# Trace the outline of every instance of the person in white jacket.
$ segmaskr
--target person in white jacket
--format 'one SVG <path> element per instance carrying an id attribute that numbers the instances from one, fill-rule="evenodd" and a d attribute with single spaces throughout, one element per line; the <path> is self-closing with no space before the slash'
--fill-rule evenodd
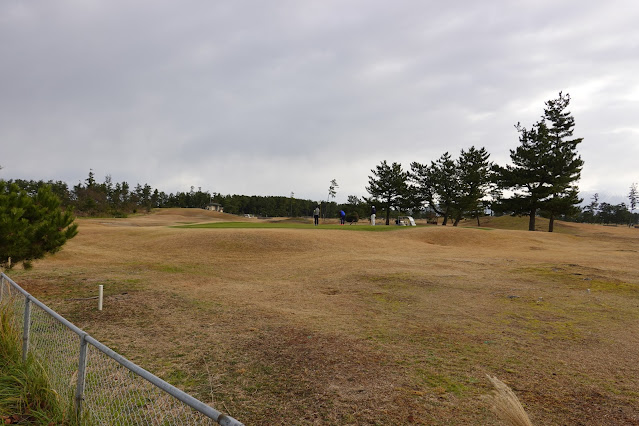
<path id="1" fill-rule="evenodd" d="M 371 217 L 370 215 L 371 225 L 374 226 L 375 226 L 376 210 L 375 206 L 373 205 L 371 208 Z"/>
<path id="2" fill-rule="evenodd" d="M 319 222 L 320 209 L 319 204 L 315 209 L 313 214 L 314 218 L 314 225 L 317 226 L 318 226 Z"/>

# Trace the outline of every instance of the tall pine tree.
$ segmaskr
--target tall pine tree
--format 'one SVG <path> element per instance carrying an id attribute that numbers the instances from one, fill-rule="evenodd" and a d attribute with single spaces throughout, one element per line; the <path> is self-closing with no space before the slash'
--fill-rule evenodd
<path id="1" fill-rule="evenodd" d="M 538 211 L 543 211 L 549 215 L 549 232 L 553 231 L 555 218 L 560 215 L 570 214 L 576 210 L 576 204 L 580 203 L 576 182 L 580 177 L 583 162 L 575 149 L 584 138 L 572 138 L 575 124 L 573 116 L 566 110 L 570 102 L 570 96 L 560 93 L 558 98 L 547 102 L 542 119 L 529 130 L 517 123 L 516 127 L 519 133 L 520 146 L 509 152 L 513 164 L 505 167 L 496 167 L 500 187 L 515 192 L 512 197 L 504 201 L 504 208 L 516 214 L 529 214 L 529 231 L 535 231 L 535 218 Z"/>
<path id="2" fill-rule="evenodd" d="M 561 91 L 558 98 L 546 102 L 543 119 L 548 127 L 547 136 L 552 154 L 550 168 L 552 170 L 551 183 L 552 194 L 542 208 L 549 216 L 549 232 L 553 232 L 555 218 L 560 215 L 569 215 L 578 213 L 577 205 L 583 200 L 578 197 L 578 190 L 576 183 L 579 179 L 583 165 L 583 161 L 577 153 L 577 145 L 582 142 L 584 138 L 573 138 L 575 123 L 574 117 L 567 111 L 570 101 L 569 94 L 563 95 Z"/>
<path id="3" fill-rule="evenodd" d="M 393 162 L 390 167 L 385 160 L 372 171 L 373 176 L 369 176 L 369 185 L 366 189 L 371 195 L 374 198 L 380 199 L 386 211 L 386 225 L 389 225 L 391 208 L 401 206 L 404 202 L 404 198 L 407 194 L 407 183 L 408 173 L 402 170 L 401 164 Z"/>
<path id="4" fill-rule="evenodd" d="M 465 216 L 472 216 L 476 217 L 478 226 L 480 225 L 479 218 L 484 212 L 484 207 L 481 200 L 487 195 L 491 179 L 492 163 L 488 159 L 490 155 L 484 148 L 477 149 L 472 145 L 467 151 L 461 150 L 460 156 L 456 162 L 458 178 L 458 197 L 454 203 L 456 216 L 454 226 L 457 226 L 461 219 Z"/>
<path id="5" fill-rule="evenodd" d="M 547 131 L 545 123 L 541 122 L 534 125 L 532 129 L 527 129 L 518 123 L 516 127 L 519 133 L 520 145 L 514 150 L 510 150 L 510 157 L 513 164 L 505 167 L 497 167 L 499 187 L 515 192 L 511 198 L 503 200 L 503 210 L 510 211 L 514 214 L 529 215 L 529 230 L 534 232 L 536 215 L 539 209 L 552 193 L 550 174 L 547 168 L 550 162 L 549 145 L 546 135 Z"/>
<path id="6" fill-rule="evenodd" d="M 630 210 L 633 213 L 636 208 L 639 198 L 639 193 L 637 187 L 637 183 L 632 183 L 630 187 L 629 195 L 628 196 L 629 200 Z"/>

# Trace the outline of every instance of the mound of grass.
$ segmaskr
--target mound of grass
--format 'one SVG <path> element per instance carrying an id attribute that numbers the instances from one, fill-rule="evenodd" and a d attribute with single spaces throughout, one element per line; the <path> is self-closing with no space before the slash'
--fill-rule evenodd
<path id="1" fill-rule="evenodd" d="M 509 230 L 520 230 L 527 231 L 528 229 L 529 220 L 528 216 L 515 216 L 505 215 L 500 217 L 488 216 L 480 218 L 481 227 Z M 548 220 L 543 218 L 538 217 L 536 220 L 536 230 L 543 231 L 547 231 L 548 227 Z M 466 225 L 470 227 L 476 226 L 476 220 L 468 221 Z"/>
<path id="2" fill-rule="evenodd" d="M 283 222 L 271 223 L 273 222 L 217 222 L 215 223 L 210 223 L 194 224 L 178 226 L 172 226 L 175 228 L 207 228 L 224 229 L 228 228 L 243 229 L 281 228 L 292 229 L 321 229 L 378 232 L 391 231 L 402 229 L 411 229 L 407 227 L 378 225 L 380 226 L 360 225 L 353 226 L 347 225 L 329 224 L 316 227 L 311 223 Z"/>
<path id="3" fill-rule="evenodd" d="M 491 216 L 487 216 L 480 218 L 480 227 L 477 226 L 476 219 L 468 219 L 461 222 L 459 226 L 478 229 L 492 229 L 515 230 L 528 231 L 529 221 L 529 216 L 515 216 L 505 215 L 500 217 Z M 559 233 L 573 233 L 570 224 L 562 221 L 555 221 L 555 228 L 554 232 Z M 547 232 L 548 230 L 549 221 L 547 218 L 537 217 L 535 223 L 535 231 Z"/>
<path id="4" fill-rule="evenodd" d="M 49 385 L 46 372 L 38 360 L 30 354 L 24 363 L 22 357 L 21 334 L 11 321 L 13 313 L 10 306 L 6 305 L 0 307 L 0 421 L 5 424 L 69 425 L 76 424 L 62 408 L 58 400 L 58 395 Z"/>

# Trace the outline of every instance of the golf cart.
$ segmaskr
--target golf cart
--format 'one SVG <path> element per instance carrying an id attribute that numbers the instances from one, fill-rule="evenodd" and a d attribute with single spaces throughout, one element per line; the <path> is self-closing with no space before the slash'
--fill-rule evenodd
<path id="1" fill-rule="evenodd" d="M 416 226 L 416 224 L 412 216 L 399 216 L 396 220 L 396 225 L 401 226 Z"/>

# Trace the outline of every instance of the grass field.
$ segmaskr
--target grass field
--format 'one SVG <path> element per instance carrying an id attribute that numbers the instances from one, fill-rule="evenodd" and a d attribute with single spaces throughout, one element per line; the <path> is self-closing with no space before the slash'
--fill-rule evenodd
<path id="1" fill-rule="evenodd" d="M 82 219 L 79 233 L 59 254 L 37 263 L 32 271 L 13 270 L 11 276 L 29 291 L 97 338 L 143 367 L 247 424 L 499 424 L 482 397 L 491 387 L 486 375 L 496 376 L 514 389 L 534 424 L 639 425 L 639 229 L 558 223 L 555 233 L 527 232 L 527 218 L 487 218 L 477 230 L 471 221 L 459 227 L 423 226 L 386 232 L 346 232 L 348 225 L 279 224 L 250 228 L 257 220 L 239 220 L 246 225 L 227 224 L 238 218 L 206 211 L 169 209 L 127 219 Z M 105 285 L 104 311 L 98 312 L 95 300 L 72 300 L 96 295 L 99 283 Z M 215 222 L 218 227 L 180 227 Z"/>
<path id="2" fill-rule="evenodd" d="M 356 224 L 354 225 L 343 225 L 337 224 L 332 221 L 315 226 L 311 223 L 305 223 L 281 221 L 269 222 L 261 220 L 256 222 L 225 222 L 203 223 L 180 225 L 174 226 L 180 228 L 213 229 L 227 229 L 229 228 L 238 229 L 309 229 L 324 230 L 329 229 L 349 231 L 358 231 L 381 232 L 402 230 L 409 228 L 394 226 L 376 226 Z"/>

